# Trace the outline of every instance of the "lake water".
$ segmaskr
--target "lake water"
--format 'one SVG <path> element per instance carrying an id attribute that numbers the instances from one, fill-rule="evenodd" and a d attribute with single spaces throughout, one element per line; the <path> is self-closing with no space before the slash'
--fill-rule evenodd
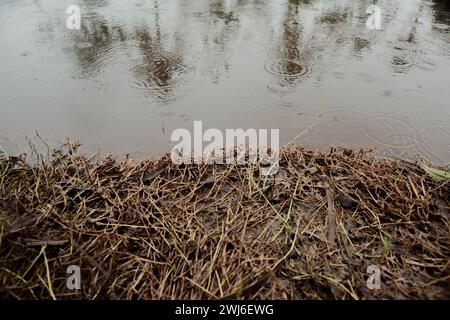
<path id="1" fill-rule="evenodd" d="M 383 155 L 412 159 L 418 153 L 443 163 L 450 163 L 450 1 L 388 0 L 376 2 L 381 11 L 381 30 L 371 30 L 366 26 L 367 10 L 372 0 L 271 0 L 69 0 L 0 0 L 0 145 L 9 152 L 21 152 L 26 146 L 26 137 L 34 137 L 36 131 L 53 145 L 67 137 L 79 139 L 88 151 L 98 150 L 120 154 L 128 153 L 138 158 L 171 151 L 170 134 L 176 128 L 193 129 L 193 120 L 203 120 L 203 128 L 279 128 L 282 141 L 286 142 L 307 128 L 320 116 L 315 126 L 296 141 L 311 148 L 335 145 L 354 147 L 374 147 Z M 81 9 L 81 30 L 68 30 L 66 7 L 76 3 Z"/>

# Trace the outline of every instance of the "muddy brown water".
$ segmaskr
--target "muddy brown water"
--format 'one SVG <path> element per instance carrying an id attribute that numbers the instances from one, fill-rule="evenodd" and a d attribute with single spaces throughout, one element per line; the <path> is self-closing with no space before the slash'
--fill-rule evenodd
<path id="1" fill-rule="evenodd" d="M 396 0 L 377 1 L 382 13 L 381 30 L 371 30 L 366 26 L 367 8 L 373 2 L 364 0 L 272 0 L 134 0 L 0 0 L 0 145 L 10 153 L 26 150 L 26 137 L 34 137 L 36 130 L 53 145 L 69 136 L 79 139 L 88 151 L 98 150 L 120 154 L 129 153 L 138 158 L 171 151 L 170 133 L 177 128 L 193 129 L 193 120 L 203 120 L 203 128 L 279 128 L 282 141 L 288 141 L 320 117 L 316 125 L 297 141 L 311 148 L 338 145 L 353 147 L 374 147 L 383 155 L 412 159 L 419 153 L 442 163 L 450 163 L 450 6 L 448 1 Z M 66 27 L 67 7 L 73 3 L 81 7 L 81 30 L 70 30 Z"/>

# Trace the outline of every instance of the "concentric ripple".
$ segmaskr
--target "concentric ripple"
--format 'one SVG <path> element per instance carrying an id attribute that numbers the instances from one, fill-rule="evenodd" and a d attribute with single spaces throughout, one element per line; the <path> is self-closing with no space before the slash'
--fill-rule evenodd
<path id="1" fill-rule="evenodd" d="M 172 54 L 157 57 L 155 60 L 149 59 L 147 61 L 136 64 L 130 67 L 129 72 L 133 78 L 132 83 L 132 87 L 140 91 L 142 95 L 154 97 L 156 99 L 161 102 L 170 102 L 175 100 L 180 93 L 181 88 L 185 88 L 194 72 L 194 69 L 185 65 L 180 57 Z"/>
<path id="2" fill-rule="evenodd" d="M 395 56 L 391 59 L 390 63 L 395 73 L 406 73 L 413 65 L 414 64 L 405 57 L 401 56 Z"/>
<path id="3" fill-rule="evenodd" d="M 378 115 L 380 116 L 373 116 L 365 118 L 363 122 L 359 126 L 358 130 L 362 137 L 371 145 L 379 149 L 391 150 L 395 148 L 395 152 L 399 153 L 407 149 L 415 149 L 420 144 L 427 144 L 420 142 L 424 140 L 422 135 L 418 129 L 406 121 L 388 116 Z"/>
<path id="4" fill-rule="evenodd" d="M 386 137 L 396 141 L 405 141 L 405 147 L 401 148 L 377 148 L 377 153 L 386 156 L 404 159 L 404 160 L 415 161 L 417 156 L 418 155 L 422 157 L 436 159 L 442 159 L 442 153 L 440 149 L 435 144 L 430 141 L 418 136 L 407 136 L 399 134 L 394 134 Z"/>
<path id="5" fill-rule="evenodd" d="M 437 31 L 446 33 L 450 33 L 450 26 L 446 24 L 440 23 L 436 23 L 433 25 L 433 29 L 437 30 Z"/>
<path id="6" fill-rule="evenodd" d="M 106 69 L 118 63 L 122 57 L 123 52 L 131 51 L 136 48 L 129 48 L 129 45 L 119 42 L 115 42 L 110 44 L 106 44 L 102 46 L 98 45 L 99 44 L 93 46 L 90 42 L 82 42 L 76 44 L 75 49 L 79 59 L 79 67 L 73 74 L 73 78 L 80 79 L 91 76 L 94 76 Z"/>
<path id="7" fill-rule="evenodd" d="M 308 76 L 310 73 L 310 68 L 302 64 L 298 61 L 290 60 L 279 60 L 272 63 L 265 64 L 265 70 L 270 73 L 277 76 L 284 78 L 293 78 L 295 79 Z"/>
<path id="8" fill-rule="evenodd" d="M 429 157 L 435 162 L 440 163 L 444 165 L 448 165 L 448 159 L 450 159 L 450 124 L 440 123 L 435 123 L 428 126 L 423 129 L 430 143 L 437 151 L 436 155 L 430 155 Z"/>
<path id="9" fill-rule="evenodd" d="M 391 61 L 391 64 L 395 66 L 402 67 L 408 67 L 412 66 L 412 63 L 405 58 L 406 57 L 394 56 Z"/>
<path id="10" fill-rule="evenodd" d="M 423 70 L 428 71 L 432 71 L 437 69 L 435 68 L 437 68 L 435 63 L 431 61 L 423 60 L 422 61 L 418 61 L 414 63 L 415 66 Z"/>

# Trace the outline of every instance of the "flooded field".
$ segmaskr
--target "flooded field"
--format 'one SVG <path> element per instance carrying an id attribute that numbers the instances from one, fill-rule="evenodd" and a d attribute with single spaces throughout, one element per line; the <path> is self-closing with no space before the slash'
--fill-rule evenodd
<path id="1" fill-rule="evenodd" d="M 170 152 L 170 133 L 177 128 L 192 128 L 194 120 L 202 120 L 205 128 L 279 128 L 282 141 L 286 142 L 307 129 L 297 142 L 312 148 L 334 145 L 353 147 L 374 147 L 383 155 L 412 159 L 419 153 L 441 163 L 450 163 L 450 6 L 448 1 L 397 0 L 376 2 L 381 10 L 381 30 L 371 30 L 366 25 L 368 7 L 373 1 L 359 0 L 279 0 L 275 1 L 253 0 L 128 0 L 0 0 L 0 145 L 9 152 L 19 152 L 26 147 L 26 137 L 33 137 L 37 131 L 53 145 L 67 137 L 79 139 L 88 151 L 100 150 L 120 154 L 128 153 L 137 158 Z M 66 7 L 76 3 L 81 9 L 81 30 L 68 30 Z"/>

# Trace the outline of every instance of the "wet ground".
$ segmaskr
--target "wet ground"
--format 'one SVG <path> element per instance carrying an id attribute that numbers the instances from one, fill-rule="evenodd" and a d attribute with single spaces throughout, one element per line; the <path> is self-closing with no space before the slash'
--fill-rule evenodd
<path id="1" fill-rule="evenodd" d="M 450 6 L 448 1 L 397 0 L 376 2 L 382 13 L 381 30 L 371 30 L 366 26 L 367 16 L 366 9 L 373 1 L 349 0 L 279 0 L 275 1 L 253 0 L 155 0 L 151 1 L 93 0 L 0 0 L 0 145 L 11 153 L 25 149 L 26 136 L 33 137 L 36 131 L 52 143 L 71 137 L 79 139 L 89 151 L 98 150 L 123 154 L 127 152 L 138 158 L 170 151 L 170 133 L 177 128 L 193 128 L 193 120 L 203 120 L 203 128 L 279 128 L 282 140 L 286 142 L 310 126 L 319 115 L 319 123 L 297 141 L 310 147 L 346 146 L 353 147 L 375 147 L 380 154 L 411 159 L 418 153 L 443 163 L 450 163 Z M 68 30 L 66 8 L 72 4 L 78 4 L 82 10 L 81 30 Z"/>

